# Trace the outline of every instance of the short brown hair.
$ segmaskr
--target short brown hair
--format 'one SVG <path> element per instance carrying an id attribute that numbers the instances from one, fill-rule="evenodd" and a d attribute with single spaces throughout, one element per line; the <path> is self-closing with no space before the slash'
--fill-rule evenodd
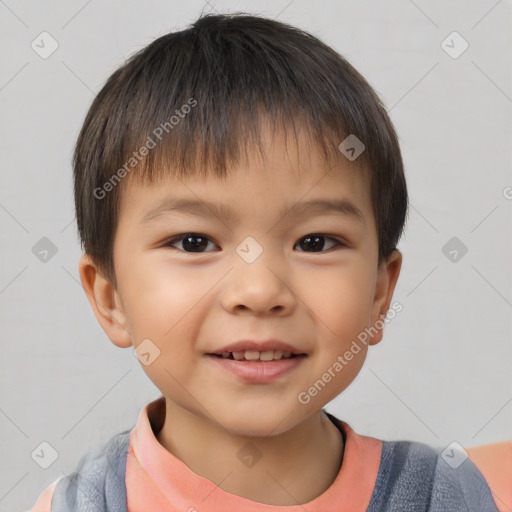
<path id="1" fill-rule="evenodd" d="M 73 158 L 76 217 L 82 248 L 117 287 L 113 261 L 113 245 L 118 219 L 120 196 L 125 175 L 137 167 L 137 179 L 152 181 L 171 172 L 183 177 L 211 169 L 220 179 L 248 147 L 260 147 L 261 113 L 275 125 L 305 127 L 328 163 L 345 157 L 337 146 L 349 135 L 355 135 L 366 146 L 357 163 L 369 167 L 372 205 L 378 232 L 379 262 L 387 258 L 396 247 L 406 221 L 408 198 L 401 154 L 395 130 L 377 94 L 356 69 L 334 50 L 310 34 L 281 22 L 242 13 L 203 15 L 187 29 L 162 36 L 132 56 L 110 76 L 90 107 L 77 141 Z M 155 132 L 165 131 L 165 144 L 156 141 Z M 150 149 L 150 139 L 156 144 Z"/>

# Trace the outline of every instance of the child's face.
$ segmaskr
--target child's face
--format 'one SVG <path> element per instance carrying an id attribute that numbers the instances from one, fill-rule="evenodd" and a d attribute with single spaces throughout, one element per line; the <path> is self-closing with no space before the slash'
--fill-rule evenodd
<path id="1" fill-rule="evenodd" d="M 147 350 L 153 358 L 155 345 L 161 353 L 151 364 L 141 366 L 165 397 L 185 410 L 217 422 L 229 431 L 249 436 L 283 432 L 323 407 L 353 381 L 364 361 L 368 347 L 359 342 L 360 350 L 336 372 L 333 368 L 361 333 L 386 313 L 400 266 L 377 266 L 377 235 L 366 175 L 349 164 L 329 170 L 316 155 L 300 145 L 300 155 L 290 137 L 288 152 L 281 137 L 267 137 L 266 164 L 255 156 L 223 183 L 217 177 L 181 179 L 171 178 L 166 182 L 150 186 L 130 183 L 123 193 L 114 249 L 118 305 L 117 318 L 131 335 L 106 330 L 116 345 L 137 347 L 144 339 L 152 340 Z M 262 340 L 279 339 L 307 354 L 292 370 L 265 382 L 250 382 L 226 370 L 210 353 L 239 340 Z M 166 201 L 180 199 L 210 202 L 235 212 L 232 219 L 220 218 L 205 208 L 202 216 L 179 211 L 165 212 L 144 223 L 143 217 Z M 283 216 L 297 203 L 315 200 L 348 201 L 362 213 L 362 219 L 353 214 L 310 210 L 300 215 L 295 209 Z M 184 232 L 202 236 L 196 239 L 175 242 L 171 248 L 165 241 Z M 318 393 L 307 391 L 331 369 Z M 307 240 L 310 234 L 324 234 L 325 238 Z M 348 246 L 336 246 L 333 238 L 344 242 Z M 261 251 L 253 262 L 247 260 Z"/>

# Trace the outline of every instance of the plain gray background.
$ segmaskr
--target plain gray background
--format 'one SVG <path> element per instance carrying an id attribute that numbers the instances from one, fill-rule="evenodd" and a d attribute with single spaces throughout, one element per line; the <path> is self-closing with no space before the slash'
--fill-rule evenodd
<path id="1" fill-rule="evenodd" d="M 394 297 L 404 308 L 386 327 L 383 342 L 370 349 L 366 365 L 352 385 L 326 408 L 360 433 L 383 439 L 407 439 L 444 447 L 454 440 L 466 447 L 512 439 L 512 271 L 512 181 L 510 143 L 512 139 L 511 1 L 437 1 L 416 0 L 313 2 L 305 0 L 253 1 L 125 1 L 20 2 L 0 0 L 1 63 L 0 80 L 2 167 L 0 198 L 1 253 L 0 276 L 1 337 L 0 391 L 0 511 L 29 509 L 47 484 L 72 471 L 84 451 L 133 426 L 142 407 L 161 394 L 146 377 L 132 351 L 115 348 L 97 323 L 78 278 L 79 241 L 77 236 L 72 193 L 71 152 L 88 107 L 110 74 L 131 54 L 171 30 L 184 28 L 204 11 L 242 11 L 266 15 L 310 31 L 340 52 L 365 76 L 384 101 L 400 137 L 411 202 L 409 222 L 400 244 L 405 260 Z M 30 456 L 46 440 L 59 454 L 48 469 L 41 468 Z M 58 42 L 57 51 L 44 59 L 30 46 L 45 30 Z M 58 250 L 44 263 L 34 253 L 45 236 Z M 443 248 L 454 236 L 456 245 Z"/>

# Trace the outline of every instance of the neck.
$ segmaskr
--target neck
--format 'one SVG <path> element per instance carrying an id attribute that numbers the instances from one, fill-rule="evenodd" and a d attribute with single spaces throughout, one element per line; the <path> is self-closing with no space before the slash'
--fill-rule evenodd
<path id="1" fill-rule="evenodd" d="M 319 411 L 288 431 L 272 437 L 246 437 L 231 434 L 206 418 L 195 415 L 166 399 L 166 413 L 163 426 L 156 436 L 161 445 L 187 465 L 190 470 L 216 484 L 223 491 L 264 504 L 283 506 L 307 503 L 320 495 L 330 487 L 338 475 L 343 457 L 344 446 L 342 434 L 323 411 Z M 258 454 L 260 459 L 253 463 Z M 244 458 L 243 464 L 238 456 Z"/>

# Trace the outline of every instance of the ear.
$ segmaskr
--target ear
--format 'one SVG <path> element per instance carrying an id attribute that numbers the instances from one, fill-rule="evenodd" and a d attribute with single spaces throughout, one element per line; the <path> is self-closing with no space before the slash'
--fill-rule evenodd
<path id="1" fill-rule="evenodd" d="M 128 347 L 132 345 L 131 335 L 126 328 L 126 316 L 121 303 L 120 296 L 112 284 L 101 272 L 88 254 L 84 254 L 80 259 L 79 264 L 79 273 L 83 288 L 86 294 L 96 318 L 107 335 L 114 344 L 119 347 L 124 348 Z"/>
<path id="2" fill-rule="evenodd" d="M 374 299 L 371 316 L 371 332 L 369 340 L 369 345 L 375 345 L 381 341 L 383 336 L 383 328 L 378 329 L 375 325 L 378 320 L 383 321 L 389 309 L 395 287 L 399 276 L 402 263 L 402 254 L 396 248 L 391 254 L 386 261 L 381 262 L 378 269 Z M 376 328 L 379 331 L 375 334 L 372 334 Z"/>

